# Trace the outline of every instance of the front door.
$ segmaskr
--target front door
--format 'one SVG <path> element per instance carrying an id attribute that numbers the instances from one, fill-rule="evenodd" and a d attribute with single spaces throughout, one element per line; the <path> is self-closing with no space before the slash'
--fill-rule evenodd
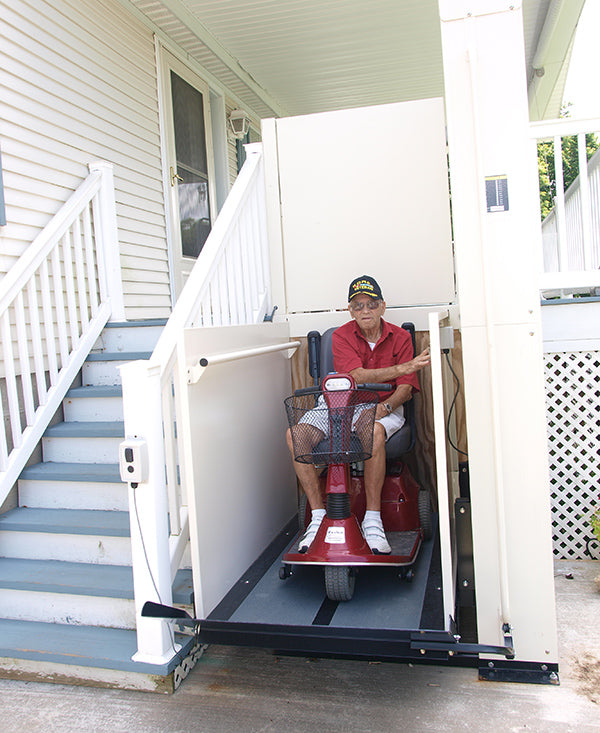
<path id="1" fill-rule="evenodd" d="M 169 53 L 165 51 L 163 55 L 163 87 L 165 107 L 167 166 L 169 201 L 171 279 L 174 291 L 174 300 L 178 297 L 210 232 L 215 213 L 215 198 L 213 158 L 210 123 L 209 90 L 205 82 Z"/>

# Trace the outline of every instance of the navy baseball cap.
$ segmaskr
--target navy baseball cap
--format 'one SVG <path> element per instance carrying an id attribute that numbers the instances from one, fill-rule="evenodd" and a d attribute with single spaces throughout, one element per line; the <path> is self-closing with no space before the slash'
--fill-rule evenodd
<path id="1" fill-rule="evenodd" d="M 367 275 L 363 275 L 352 281 L 349 287 L 348 302 L 350 302 L 356 295 L 365 294 L 375 299 L 379 299 L 383 300 L 381 289 L 376 280 L 372 277 Z"/>

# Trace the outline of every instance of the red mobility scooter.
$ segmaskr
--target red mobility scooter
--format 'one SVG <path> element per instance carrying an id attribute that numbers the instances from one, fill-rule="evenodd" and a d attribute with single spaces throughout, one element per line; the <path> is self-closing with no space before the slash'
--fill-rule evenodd
<path id="1" fill-rule="evenodd" d="M 417 558 L 422 542 L 431 539 L 433 532 L 430 496 L 413 478 L 401 457 L 414 446 L 414 406 L 411 401 L 405 406 L 407 422 L 386 444 L 386 477 L 383 486 L 381 516 L 392 552 L 387 555 L 373 553 L 364 539 L 360 527 L 366 508 L 364 481 L 360 463 L 371 456 L 373 428 L 379 391 L 392 389 L 390 385 L 374 384 L 357 385 L 351 375 L 330 373 L 333 366 L 331 335 L 335 329 L 330 329 L 321 338 L 318 332 L 309 332 L 309 368 L 316 386 L 298 390 L 285 401 L 293 442 L 295 460 L 323 467 L 320 482 L 326 508 L 326 515 L 311 546 L 304 553 L 293 549 L 283 556 L 280 579 L 291 577 L 295 565 L 315 565 L 324 567 L 326 595 L 333 601 L 347 601 L 353 598 L 356 575 L 361 568 L 372 566 L 400 567 L 400 577 L 411 580 L 413 575 L 412 566 Z M 304 495 L 301 500 L 299 513 L 300 537 L 311 518 Z M 318 427 L 324 437 L 314 445 L 314 430 L 306 430 L 307 425 Z M 414 325 L 406 323 L 402 326 L 411 333 L 414 348 Z M 318 387 L 321 370 L 327 374 Z M 298 537 L 292 547 L 297 548 Z"/>

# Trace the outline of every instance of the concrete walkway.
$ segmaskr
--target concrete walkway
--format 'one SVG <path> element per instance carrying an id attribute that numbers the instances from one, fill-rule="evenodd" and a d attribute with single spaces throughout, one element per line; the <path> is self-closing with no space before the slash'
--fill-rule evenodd
<path id="1" fill-rule="evenodd" d="M 277 657 L 264 650 L 212 647 L 173 696 L 0 680 L 0 717 L 3 732 L 10 733 L 101 731 L 137 733 L 202 731 L 219 733 L 255 731 L 284 732 L 400 731 L 512 731 L 600 733 L 600 596 L 592 580 L 600 573 L 600 561 L 563 562 L 556 562 L 556 590 L 561 661 L 560 687 L 479 682 L 474 669 Z"/>

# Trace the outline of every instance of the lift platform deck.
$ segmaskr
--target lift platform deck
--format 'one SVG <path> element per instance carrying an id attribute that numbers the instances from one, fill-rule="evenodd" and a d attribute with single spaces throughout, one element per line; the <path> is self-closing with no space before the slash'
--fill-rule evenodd
<path id="1" fill-rule="evenodd" d="M 297 539 L 297 521 L 292 521 L 239 580 L 216 608 L 200 625 L 200 642 L 268 647 L 283 653 L 299 653 L 310 656 L 335 655 L 362 658 L 396 660 L 422 659 L 418 641 L 424 632 L 444 635 L 439 542 L 437 527 L 432 540 L 424 543 L 413 567 L 414 577 L 410 582 L 399 577 L 398 567 L 373 567 L 360 569 L 353 599 L 348 602 L 335 602 L 326 598 L 322 566 L 294 566 L 293 575 L 285 580 L 280 580 L 279 573 L 283 556 Z M 447 652 L 433 653 L 433 659 L 447 659 Z"/>

